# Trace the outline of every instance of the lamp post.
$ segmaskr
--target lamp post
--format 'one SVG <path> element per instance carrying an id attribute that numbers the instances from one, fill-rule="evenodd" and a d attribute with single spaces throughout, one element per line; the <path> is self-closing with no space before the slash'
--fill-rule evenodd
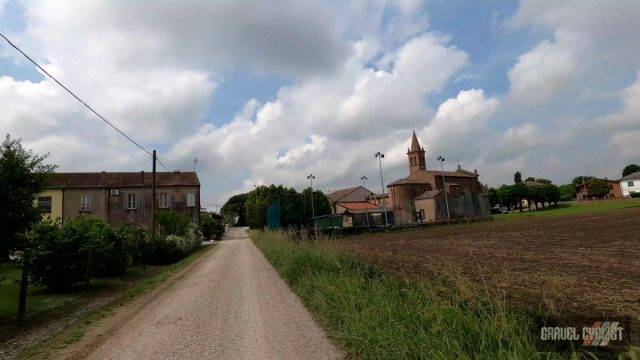
<path id="1" fill-rule="evenodd" d="M 445 158 L 441 156 L 438 156 L 437 160 L 440 161 L 441 165 L 441 171 L 443 183 L 443 189 L 445 197 L 445 202 L 446 206 L 448 223 L 450 222 L 450 214 L 449 210 L 447 193 L 446 188 L 446 184 L 444 172 L 443 163 L 445 160 Z"/>
<path id="2" fill-rule="evenodd" d="M 380 176 L 382 191 L 382 199 L 383 209 L 385 220 L 385 228 L 389 227 L 388 226 L 388 221 L 386 209 L 386 202 L 384 186 L 383 176 L 382 172 L 381 159 L 384 158 L 384 154 L 380 152 L 378 152 L 374 155 L 379 161 Z"/>
<path id="3" fill-rule="evenodd" d="M 368 197 L 369 196 L 365 195 L 365 204 L 366 220 L 366 224 L 368 228 L 370 226 L 369 222 L 368 203 Z M 366 183 L 367 179 L 368 179 L 366 175 L 364 175 L 360 178 L 363 182 L 363 186 L 366 191 Z M 366 195 L 366 192 L 365 193 Z"/>
<path id="4" fill-rule="evenodd" d="M 313 181 L 315 178 L 316 177 L 312 174 L 309 174 L 307 177 L 308 180 L 310 180 L 311 196 L 312 217 L 313 224 L 314 230 L 315 228 L 315 215 L 313 195 L 314 195 L 313 190 Z"/>

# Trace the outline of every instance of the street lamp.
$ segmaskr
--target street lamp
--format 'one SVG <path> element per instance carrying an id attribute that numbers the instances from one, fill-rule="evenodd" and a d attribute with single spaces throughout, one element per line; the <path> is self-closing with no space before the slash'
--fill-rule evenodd
<path id="1" fill-rule="evenodd" d="M 316 177 L 312 174 L 311 174 L 306 177 L 309 181 L 310 179 L 311 197 L 312 215 L 313 224 L 315 229 L 315 214 L 313 197 L 313 181 L 315 178 Z"/>
<path id="2" fill-rule="evenodd" d="M 443 189 L 445 197 L 445 201 L 447 213 L 447 217 L 449 223 L 450 221 L 450 215 L 449 210 L 447 193 L 446 188 L 446 184 L 444 172 L 443 163 L 445 160 L 445 158 L 441 156 L 438 156 L 437 160 L 440 161 L 441 165 L 441 171 L 443 183 Z"/>
<path id="3" fill-rule="evenodd" d="M 368 203 L 368 195 L 365 195 L 365 202 L 366 220 L 366 224 L 368 228 L 369 226 L 369 222 Z M 363 182 L 363 188 L 367 191 L 366 187 L 366 183 L 367 179 L 368 179 L 366 175 L 364 175 L 360 178 Z M 366 191 L 365 194 L 367 194 Z"/>
<path id="4" fill-rule="evenodd" d="M 378 152 L 374 155 L 379 161 L 380 177 L 381 181 L 382 193 L 382 199 L 383 209 L 385 220 L 385 228 L 388 227 L 388 221 L 386 209 L 386 204 L 384 185 L 383 176 L 382 172 L 381 159 L 384 158 L 384 154 L 380 152 Z"/>

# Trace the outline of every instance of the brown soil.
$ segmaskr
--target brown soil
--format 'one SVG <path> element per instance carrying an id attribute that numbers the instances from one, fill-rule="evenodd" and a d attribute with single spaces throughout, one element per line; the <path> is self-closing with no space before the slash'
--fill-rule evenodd
<path id="1" fill-rule="evenodd" d="M 346 237 L 335 241 L 336 248 L 349 252 L 366 261 L 403 275 L 422 276 L 449 274 L 469 279 L 482 290 L 506 299 L 508 304 L 533 308 L 552 309 L 561 315 L 610 316 L 629 316 L 634 320 L 633 328 L 638 329 L 637 322 L 640 318 L 640 208 L 606 213 L 557 217 L 532 217 L 520 220 L 498 221 L 462 225 L 440 226 L 404 232 Z"/>

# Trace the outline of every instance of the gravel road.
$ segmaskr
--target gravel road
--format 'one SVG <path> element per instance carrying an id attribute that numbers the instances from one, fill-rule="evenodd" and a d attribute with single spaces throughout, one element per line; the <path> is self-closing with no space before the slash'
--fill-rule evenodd
<path id="1" fill-rule="evenodd" d="M 182 278 L 154 298 L 93 350 L 89 357 L 101 359 L 336 359 L 342 357 L 340 351 L 329 341 L 324 333 L 298 299 L 291 291 L 247 236 L 246 229 L 230 229 L 225 240 L 219 242 L 217 250 L 211 252 Z"/>

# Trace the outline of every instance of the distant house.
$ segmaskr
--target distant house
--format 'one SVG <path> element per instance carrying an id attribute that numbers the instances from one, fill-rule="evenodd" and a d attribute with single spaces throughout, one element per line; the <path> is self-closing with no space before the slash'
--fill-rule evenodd
<path id="1" fill-rule="evenodd" d="M 327 196 L 331 203 L 333 214 L 343 215 L 343 227 L 358 226 L 365 226 L 379 224 L 384 224 L 384 213 L 382 207 L 372 200 L 375 194 L 362 186 L 352 187 L 338 190 L 331 193 Z"/>
<path id="2" fill-rule="evenodd" d="M 343 227 L 380 225 L 384 224 L 384 213 L 382 207 L 370 201 L 364 202 L 341 202 L 336 204 L 336 209 L 335 214 L 343 214 Z"/>
<path id="3" fill-rule="evenodd" d="M 621 189 L 621 193 L 622 197 L 630 197 L 634 194 L 640 194 L 640 172 L 635 172 L 620 179 L 620 183 L 619 184 Z"/>
<path id="4" fill-rule="evenodd" d="M 42 211 L 45 218 L 58 218 L 62 221 L 81 215 L 101 219 L 115 225 L 130 224 L 151 227 L 151 190 L 152 174 L 147 172 L 94 172 L 92 173 L 56 173 L 46 187 L 44 192 L 36 199 L 37 205 Z M 156 191 L 157 211 L 173 211 L 190 216 L 194 221 L 199 222 L 200 216 L 200 185 L 196 172 L 156 172 Z"/>
<path id="5" fill-rule="evenodd" d="M 606 179 L 598 179 L 607 182 L 610 188 L 610 192 L 606 195 L 600 199 L 618 199 L 622 198 L 622 194 L 620 182 L 619 180 L 611 180 L 604 178 Z M 578 201 L 590 200 L 594 200 L 594 198 L 589 196 L 587 191 L 589 179 L 585 184 L 581 183 L 576 186 L 576 197 Z M 584 186 L 587 185 L 587 188 Z"/>

